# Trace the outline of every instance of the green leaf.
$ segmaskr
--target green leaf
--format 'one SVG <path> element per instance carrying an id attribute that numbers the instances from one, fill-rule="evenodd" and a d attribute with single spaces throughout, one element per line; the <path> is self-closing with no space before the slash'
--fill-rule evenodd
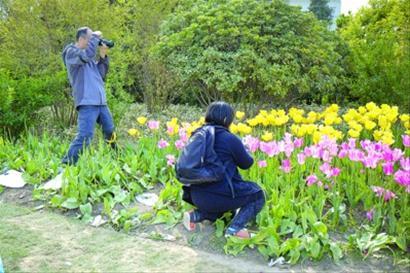
<path id="1" fill-rule="evenodd" d="M 86 203 L 88 204 L 80 205 L 79 207 L 82 214 L 82 219 L 84 222 L 88 222 L 92 220 L 92 205 L 90 203 Z"/>
<path id="2" fill-rule="evenodd" d="M 223 220 L 219 219 L 218 218 L 215 222 L 216 228 L 216 235 L 218 238 L 223 236 L 224 232 L 224 230 L 225 224 Z"/>
<path id="3" fill-rule="evenodd" d="M 407 251 L 406 236 L 404 235 L 400 235 L 395 238 L 395 242 L 399 248 L 403 250 L 403 251 Z"/>
<path id="4" fill-rule="evenodd" d="M 75 209 L 79 207 L 79 204 L 77 198 L 72 197 L 67 199 L 60 205 L 63 207 L 69 209 Z"/>
<path id="5" fill-rule="evenodd" d="M 332 255 L 332 256 L 336 263 L 343 257 L 343 253 L 341 249 L 337 243 L 331 242 L 330 244 L 330 248 Z"/>
<path id="6" fill-rule="evenodd" d="M 322 237 L 327 237 L 328 235 L 328 231 L 327 226 L 323 223 L 319 221 L 317 222 L 313 225 L 315 232 L 316 232 Z"/>
<path id="7" fill-rule="evenodd" d="M 313 258 L 317 259 L 320 255 L 321 247 L 320 243 L 316 240 L 317 241 L 312 242 L 310 246 L 310 251 L 312 258 Z"/>

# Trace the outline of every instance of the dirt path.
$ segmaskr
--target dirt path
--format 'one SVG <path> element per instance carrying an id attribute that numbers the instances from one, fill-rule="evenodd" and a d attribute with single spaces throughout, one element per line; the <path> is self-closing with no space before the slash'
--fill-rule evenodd
<path id="1" fill-rule="evenodd" d="M 390 258 L 383 256 L 378 259 L 370 259 L 365 262 L 352 258 L 346 259 L 339 265 L 335 265 L 332 261 L 325 259 L 318 263 L 307 261 L 291 267 L 272 268 L 268 267 L 266 262 L 254 251 L 249 251 L 238 257 L 233 257 L 223 254 L 221 245 L 217 250 L 208 247 L 212 244 L 207 243 L 207 248 L 200 242 L 212 240 L 212 227 L 207 226 L 208 232 L 194 236 L 203 236 L 198 244 L 192 243 L 194 237 L 188 237 L 178 225 L 172 232 L 178 231 L 182 235 L 182 239 L 172 242 L 147 239 L 136 233 L 128 234 L 117 232 L 109 228 L 95 228 L 85 224 L 75 218 L 62 215 L 46 209 L 37 211 L 33 209 L 33 204 L 26 206 L 28 202 L 32 202 L 29 192 L 23 195 L 16 191 L 9 191 L 0 195 L 0 256 L 3 260 L 6 272 L 108 272 L 302 272 L 399 272 L 398 268 L 392 267 L 392 262 Z"/>
<path id="2" fill-rule="evenodd" d="M 3 259 L 6 272 L 18 271 L 33 272 L 55 272 L 59 271 L 82 272 L 94 271 L 99 272 L 184 272 L 192 271 L 201 272 L 268 272 L 272 272 L 276 270 L 252 262 L 230 257 L 213 254 L 168 242 L 163 242 L 131 236 L 102 228 L 95 228 L 82 224 L 80 221 L 49 212 L 34 212 L 26 208 L 2 203 L 0 211 L 0 242 L 1 248 L 0 253 Z"/>

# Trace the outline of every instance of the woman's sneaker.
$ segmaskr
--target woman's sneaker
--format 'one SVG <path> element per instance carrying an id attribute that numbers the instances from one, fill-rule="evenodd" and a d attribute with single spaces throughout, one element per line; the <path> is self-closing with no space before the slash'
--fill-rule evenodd
<path id="1" fill-rule="evenodd" d="M 194 231 L 196 228 L 196 224 L 193 220 L 193 215 L 194 211 L 188 211 L 190 212 L 185 212 L 183 216 L 183 224 L 185 228 L 189 231 Z"/>
<path id="2" fill-rule="evenodd" d="M 238 231 L 234 231 L 233 229 L 228 228 L 225 233 L 225 236 L 226 238 L 231 237 L 236 237 L 242 239 L 247 239 L 251 238 L 256 234 L 251 233 L 245 228 Z"/>

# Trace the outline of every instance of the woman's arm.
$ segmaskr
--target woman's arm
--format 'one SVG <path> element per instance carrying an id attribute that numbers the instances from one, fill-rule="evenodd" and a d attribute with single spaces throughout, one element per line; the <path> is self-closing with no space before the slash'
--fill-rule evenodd
<path id="1" fill-rule="evenodd" d="M 248 169 L 253 165 L 254 161 L 252 157 L 247 151 L 241 140 L 236 136 L 232 134 L 230 134 L 229 141 L 229 147 L 233 156 L 235 164 L 240 168 L 243 169 Z"/>

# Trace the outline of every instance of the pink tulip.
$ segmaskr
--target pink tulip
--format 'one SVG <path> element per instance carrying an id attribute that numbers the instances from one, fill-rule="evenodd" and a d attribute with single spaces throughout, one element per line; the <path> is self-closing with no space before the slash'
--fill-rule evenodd
<path id="1" fill-rule="evenodd" d="M 277 146 L 279 150 L 279 152 L 285 152 L 285 143 L 282 139 L 282 141 L 277 142 Z"/>
<path id="2" fill-rule="evenodd" d="M 324 173 L 327 177 L 330 177 L 331 175 L 331 167 L 329 163 L 328 162 L 324 162 L 319 168 L 320 171 Z"/>
<path id="3" fill-rule="evenodd" d="M 265 153 L 270 157 L 274 156 L 279 154 L 279 148 L 276 142 L 274 141 L 270 141 L 272 142 L 260 142 L 260 150 Z"/>
<path id="4" fill-rule="evenodd" d="M 388 148 L 384 150 L 382 154 L 383 158 L 383 160 L 387 162 L 388 161 L 393 161 L 393 153 L 391 149 L 389 148 Z"/>
<path id="5" fill-rule="evenodd" d="M 402 135 L 402 141 L 404 146 L 408 148 L 409 146 L 410 148 L 410 136 L 408 135 Z"/>
<path id="6" fill-rule="evenodd" d="M 402 157 L 404 158 L 400 159 L 400 163 L 401 167 L 404 171 L 410 172 L 410 157 Z"/>
<path id="7" fill-rule="evenodd" d="M 185 146 L 185 142 L 182 140 L 180 139 L 175 142 L 175 147 L 176 145 L 177 150 L 182 150 Z"/>
<path id="8" fill-rule="evenodd" d="M 329 151 L 325 150 L 322 152 L 322 156 L 321 156 L 323 161 L 328 162 L 329 162 L 333 159 L 332 158 L 330 154 Z"/>
<path id="9" fill-rule="evenodd" d="M 262 160 L 258 161 L 258 166 L 259 168 L 263 168 L 267 167 L 267 162 L 265 160 Z"/>
<path id="10" fill-rule="evenodd" d="M 394 163 L 390 162 L 386 162 L 382 164 L 384 174 L 387 175 L 392 175 L 394 171 Z"/>
<path id="11" fill-rule="evenodd" d="M 248 147 L 249 151 L 253 153 L 257 151 L 260 145 L 260 142 L 258 138 L 253 137 L 249 135 L 243 138 L 244 145 Z"/>
<path id="12" fill-rule="evenodd" d="M 395 148 L 393 151 L 393 161 L 397 161 L 401 159 L 403 157 L 404 153 L 401 149 Z"/>
<path id="13" fill-rule="evenodd" d="M 348 141 L 348 145 L 350 149 L 355 149 L 356 147 L 356 139 L 352 138 L 351 137 Z"/>
<path id="14" fill-rule="evenodd" d="M 170 145 L 169 144 L 167 141 L 166 141 L 162 139 L 157 143 L 159 144 L 157 144 L 160 149 L 162 149 Z"/>
<path id="15" fill-rule="evenodd" d="M 297 156 L 298 163 L 301 165 L 303 165 L 305 162 L 306 157 L 304 153 L 302 152 L 300 153 L 298 153 Z"/>
<path id="16" fill-rule="evenodd" d="M 342 151 L 341 149 L 338 155 L 338 156 L 340 159 L 345 158 L 348 154 L 348 150 L 342 149 Z"/>
<path id="17" fill-rule="evenodd" d="M 379 142 L 378 142 L 374 144 L 374 150 L 378 152 L 382 152 L 384 145 L 385 144 L 383 144 Z M 386 144 L 385 146 L 388 147 Z"/>
<path id="18" fill-rule="evenodd" d="M 338 168 L 333 168 L 331 171 L 331 176 L 334 177 L 338 176 L 340 174 L 341 170 Z"/>
<path id="19" fill-rule="evenodd" d="M 370 209 L 372 210 L 366 212 L 366 218 L 370 221 L 372 221 L 374 213 L 374 209 Z"/>
<path id="20" fill-rule="evenodd" d="M 175 128 L 172 126 L 167 126 L 167 133 L 170 134 L 174 134 L 174 132 Z"/>
<path id="21" fill-rule="evenodd" d="M 394 175 L 394 177 L 395 181 L 401 185 L 406 187 L 410 187 L 410 171 L 408 171 L 398 170 Z"/>
<path id="22" fill-rule="evenodd" d="M 355 162 L 362 161 L 364 158 L 364 153 L 361 151 L 357 149 L 351 149 L 350 151 L 349 149 L 348 155 L 350 160 Z"/>
<path id="23" fill-rule="evenodd" d="M 147 124 L 149 129 L 154 130 L 158 129 L 160 124 L 160 122 L 159 121 L 151 120 L 147 122 L 149 123 Z"/>
<path id="24" fill-rule="evenodd" d="M 305 147 L 304 149 L 304 153 L 306 157 L 311 157 L 312 155 L 312 151 L 310 147 Z"/>
<path id="25" fill-rule="evenodd" d="M 174 166 L 175 162 L 176 159 L 174 155 L 170 154 L 168 154 L 167 156 L 166 154 L 167 161 L 167 165 L 170 166 Z"/>
<path id="26" fill-rule="evenodd" d="M 332 157 L 337 156 L 339 151 L 339 145 L 338 147 L 337 143 L 332 143 L 328 148 L 329 152 Z"/>
<path id="27" fill-rule="evenodd" d="M 185 128 L 181 128 L 179 131 L 179 134 L 178 132 L 181 141 L 186 142 L 184 143 L 188 142 L 188 137 L 186 133 L 186 129 Z"/>
<path id="28" fill-rule="evenodd" d="M 363 148 L 361 149 L 368 150 L 369 146 L 372 144 L 370 140 L 367 139 L 365 140 L 360 141 L 360 146 Z"/>
<path id="29" fill-rule="evenodd" d="M 314 145 L 312 146 L 311 147 L 312 157 L 317 159 L 321 158 L 322 150 L 319 146 Z"/>
<path id="30" fill-rule="evenodd" d="M 362 163 L 366 166 L 364 167 L 375 169 L 377 167 L 378 161 L 377 157 L 370 155 L 366 156 L 362 161 Z"/>
<path id="31" fill-rule="evenodd" d="M 286 159 L 282 161 L 282 165 L 281 168 L 285 173 L 289 173 L 291 169 L 291 163 L 289 159 Z"/>
<path id="32" fill-rule="evenodd" d="M 388 202 L 390 200 L 397 197 L 395 193 L 389 190 L 385 189 L 381 187 L 375 186 L 370 187 L 372 188 L 373 192 L 375 192 L 376 196 L 381 197 L 383 197 L 384 201 Z"/>
<path id="33" fill-rule="evenodd" d="M 371 186 L 371 187 L 373 191 L 376 195 L 376 196 L 381 197 L 383 194 L 385 190 L 384 188 L 377 186 Z"/>
<path id="34" fill-rule="evenodd" d="M 299 148 L 303 146 L 303 138 L 296 138 L 294 141 L 294 146 L 297 148 Z"/>
<path id="35" fill-rule="evenodd" d="M 285 145 L 286 144 L 293 144 L 292 137 L 293 136 L 289 133 L 285 133 L 284 138 Z"/>
<path id="36" fill-rule="evenodd" d="M 285 145 L 284 151 L 286 156 L 287 157 L 289 158 L 292 154 L 294 150 L 294 146 L 293 143 L 288 143 L 286 144 Z"/>
<path id="37" fill-rule="evenodd" d="M 341 143 L 340 147 L 342 148 L 340 149 L 346 150 L 350 150 L 351 149 L 348 144 L 347 142 L 342 142 L 344 143 Z"/>
<path id="38" fill-rule="evenodd" d="M 317 182 L 318 180 L 316 175 L 313 174 L 309 176 L 306 179 L 307 185 L 310 186 L 311 186 Z"/>
<path id="39" fill-rule="evenodd" d="M 385 190 L 384 197 L 384 201 L 388 202 L 390 200 L 394 198 L 397 198 L 396 194 L 393 192 L 389 190 Z"/>

